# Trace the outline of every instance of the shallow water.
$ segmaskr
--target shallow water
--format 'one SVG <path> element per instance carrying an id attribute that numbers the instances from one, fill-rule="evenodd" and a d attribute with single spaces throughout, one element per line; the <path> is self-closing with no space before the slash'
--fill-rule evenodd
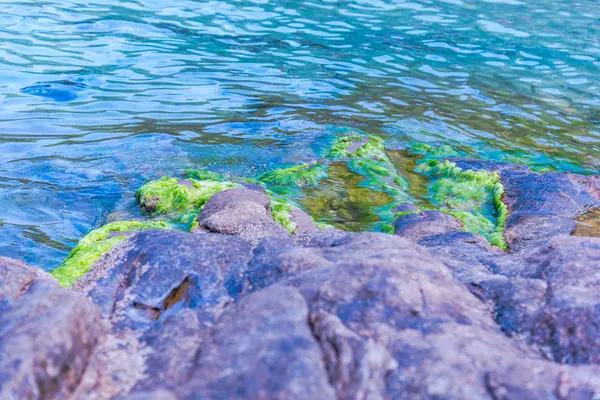
<path id="1" fill-rule="evenodd" d="M 0 255 L 12 256 L 52 270 L 83 234 L 109 220 L 137 215 L 132 193 L 145 181 L 192 166 L 251 177 L 272 167 L 314 159 L 316 146 L 340 127 L 354 127 L 385 137 L 392 148 L 401 149 L 411 140 L 450 145 L 472 156 L 525 163 L 537 167 L 590 173 L 599 170 L 600 113 L 600 3 L 594 0 L 570 2 L 555 0 L 479 0 L 403 1 L 384 0 L 308 1 L 216 1 L 0 0 Z M 351 203 L 340 216 L 353 230 L 372 219 L 370 211 Z M 303 204 L 317 214 L 326 212 L 318 202 Z M 320 187 L 314 196 L 340 185 L 330 180 L 331 187 Z M 336 174 L 353 182 L 347 171 L 338 168 Z"/>

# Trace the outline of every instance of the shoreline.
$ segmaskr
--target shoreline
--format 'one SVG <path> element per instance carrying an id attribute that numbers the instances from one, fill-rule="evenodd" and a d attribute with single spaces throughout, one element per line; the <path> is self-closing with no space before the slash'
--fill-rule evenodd
<path id="1" fill-rule="evenodd" d="M 600 298 L 596 292 L 600 279 L 600 238 L 576 236 L 578 220 L 600 206 L 600 177 L 556 172 L 535 173 L 523 166 L 441 156 L 422 162 L 437 186 L 433 193 L 456 209 L 451 212 L 410 207 L 404 184 L 390 170 L 377 139 L 363 138 L 339 142 L 333 159 L 341 158 L 364 173 L 371 185 L 398 195 L 398 202 L 384 211 L 393 217 L 384 233 L 354 233 L 316 226 L 308 215 L 287 202 L 283 189 L 311 183 L 324 177 L 320 163 L 269 173 L 270 188 L 256 182 L 231 182 L 202 171 L 182 180 L 167 178 L 149 183 L 138 192 L 138 200 L 150 215 L 168 215 L 165 226 L 129 224 L 85 238 L 81 249 L 101 244 L 79 262 L 77 274 L 68 275 L 70 289 L 61 287 L 53 276 L 17 261 L 0 258 L 0 324 L 3 328 L 0 398 L 118 398 L 138 399 L 249 398 L 315 399 L 342 398 L 592 398 L 600 393 Z M 506 250 L 491 244 L 500 225 Z M 500 211 L 503 204 L 507 211 L 490 222 L 486 207 Z"/>

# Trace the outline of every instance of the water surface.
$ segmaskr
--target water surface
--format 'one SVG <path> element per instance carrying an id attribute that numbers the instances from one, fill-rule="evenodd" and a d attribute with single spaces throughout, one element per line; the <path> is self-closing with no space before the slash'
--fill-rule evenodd
<path id="1" fill-rule="evenodd" d="M 594 0 L 472 0 L 408 1 L 390 0 L 302 1 L 84 0 L 0 1 L 0 253 L 52 270 L 83 234 L 107 221 L 137 215 L 132 193 L 145 181 L 192 166 L 251 177 L 270 168 L 314 159 L 317 145 L 343 127 L 354 127 L 386 138 L 391 147 L 401 149 L 411 140 L 450 145 L 475 157 L 526 163 L 537 168 L 593 173 L 600 168 L 600 3 Z M 367 192 L 351 190 L 356 179 L 341 167 L 334 174 L 347 182 L 339 190 L 350 195 L 342 201 L 340 217 L 354 230 L 371 218 L 352 196 L 370 196 Z M 307 201 L 304 207 L 316 213 L 326 213 L 321 203 Z M 339 181 L 315 190 L 314 197 L 340 185 Z"/>

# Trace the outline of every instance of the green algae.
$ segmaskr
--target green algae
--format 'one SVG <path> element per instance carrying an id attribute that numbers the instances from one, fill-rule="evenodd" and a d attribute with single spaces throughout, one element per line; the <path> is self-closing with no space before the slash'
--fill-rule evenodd
<path id="1" fill-rule="evenodd" d="M 329 165 L 327 178 L 314 187 L 303 188 L 303 196 L 299 199 L 299 203 L 313 218 L 316 222 L 325 224 L 348 231 L 379 230 L 380 226 L 393 217 L 393 213 L 389 210 L 394 205 L 394 199 L 387 193 L 371 187 L 364 186 L 365 177 L 351 170 L 346 162 L 339 161 Z"/>
<path id="2" fill-rule="evenodd" d="M 212 196 L 221 191 L 240 186 L 235 183 L 227 181 L 203 180 L 189 179 L 185 181 L 181 181 L 176 178 L 164 177 L 158 180 L 149 182 L 140 188 L 136 193 L 136 198 L 143 207 L 154 215 L 184 212 L 200 209 Z"/>
<path id="3" fill-rule="evenodd" d="M 506 250 L 506 244 L 503 236 L 506 219 L 508 215 L 508 209 L 502 200 L 504 189 L 497 172 L 463 170 L 454 163 L 447 160 L 441 162 L 437 160 L 430 160 L 420 165 L 419 171 L 435 179 L 429 189 L 431 203 L 442 211 L 453 215 L 461 220 L 464 224 L 465 230 L 474 233 L 484 236 L 491 244 Z"/>
<path id="4" fill-rule="evenodd" d="M 303 164 L 269 171 L 260 176 L 259 180 L 269 185 L 278 186 L 291 186 L 300 187 L 308 185 L 315 185 L 322 179 L 327 176 L 326 166 L 319 164 L 310 165 L 308 164 Z"/>
<path id="5" fill-rule="evenodd" d="M 297 227 L 297 224 L 291 220 L 291 213 L 296 207 L 290 203 L 282 199 L 279 199 L 275 197 L 270 197 L 271 201 L 271 213 L 275 221 L 285 228 L 289 233 L 294 234 Z"/>
<path id="6" fill-rule="evenodd" d="M 62 286 L 69 287 L 88 271 L 98 259 L 127 237 L 127 233 L 138 232 L 155 229 L 171 229 L 170 225 L 163 221 L 123 221 L 108 224 L 98 229 L 94 230 L 82 238 L 59 267 L 50 272 L 59 282 Z"/>
<path id="7" fill-rule="evenodd" d="M 207 201 L 218 192 L 241 186 L 235 182 L 206 179 L 189 179 L 182 181 L 176 178 L 164 177 L 158 180 L 147 183 L 136 192 L 136 199 L 143 208 L 153 216 L 166 215 L 170 217 L 173 223 L 182 225 L 187 230 L 193 230 L 197 225 L 196 218 Z M 186 175 L 190 176 L 216 178 L 217 174 L 200 171 L 187 171 Z"/>
<path id="8" fill-rule="evenodd" d="M 156 221 L 139 222 L 131 221 L 111 224 L 90 233 L 76 246 L 62 265 L 52 272 L 63 285 L 69 286 L 88 270 L 99 257 L 126 237 L 122 233 L 148 229 L 164 229 L 169 228 L 191 230 L 197 225 L 197 217 L 208 200 L 220 191 L 241 186 L 240 182 L 252 182 L 264 187 L 271 202 L 271 212 L 275 221 L 291 233 L 296 231 L 296 223 L 292 221 L 291 214 L 299 205 L 310 213 L 318 226 L 335 227 L 350 231 L 373 230 L 394 233 L 393 221 L 400 216 L 419 211 L 395 212 L 395 207 L 403 203 L 411 203 L 422 209 L 437 209 L 455 216 L 463 222 L 466 230 L 486 237 L 492 245 L 505 249 L 504 228 L 508 210 L 502 199 L 504 189 L 496 172 L 464 170 L 444 158 L 457 156 L 461 153 L 447 146 L 437 148 L 413 141 L 406 150 L 386 151 L 385 140 L 376 136 L 359 133 L 338 138 L 325 153 L 325 158 L 313 164 L 301 164 L 269 171 L 254 179 L 231 180 L 223 175 L 208 171 L 185 170 L 185 180 L 166 177 L 147 183 L 136 192 L 136 199 L 151 216 L 165 216 L 168 222 Z"/>
<path id="9" fill-rule="evenodd" d="M 225 175 L 217 173 L 210 171 L 204 170 L 186 169 L 183 175 L 185 178 L 197 180 L 202 181 L 206 180 L 211 181 L 218 181 L 222 182 L 227 181 L 227 177 Z"/>
<path id="10" fill-rule="evenodd" d="M 349 158 L 378 159 L 376 160 L 387 161 L 387 156 L 385 153 L 385 141 L 381 138 L 377 136 L 364 134 L 354 134 L 336 139 L 331 146 L 326 152 L 325 156 L 332 159 Z"/>
<path id="11" fill-rule="evenodd" d="M 438 147 L 434 147 L 428 144 L 420 142 L 412 141 L 408 147 L 411 153 L 420 154 L 424 156 L 437 158 L 452 157 L 457 157 L 461 154 L 450 146 L 444 145 Z"/>

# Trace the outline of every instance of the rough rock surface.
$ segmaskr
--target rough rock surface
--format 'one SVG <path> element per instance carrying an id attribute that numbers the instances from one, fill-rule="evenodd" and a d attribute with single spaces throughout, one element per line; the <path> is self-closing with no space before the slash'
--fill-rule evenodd
<path id="1" fill-rule="evenodd" d="M 599 204 L 597 178 L 554 173 L 540 175 L 521 167 L 456 159 L 460 167 L 498 170 L 506 190 L 506 199 L 511 215 L 507 224 L 508 253 L 491 246 L 483 237 L 462 231 L 462 223 L 449 215 L 429 211 L 403 215 L 394 223 L 396 235 L 377 233 L 351 233 L 305 225 L 292 236 L 272 219 L 268 196 L 253 188 L 232 189 L 213 196 L 199 217 L 200 232 L 150 231 L 133 234 L 100 259 L 70 291 L 60 288 L 46 274 L 20 263 L 0 258 L 0 398 L 189 399 L 594 399 L 600 395 L 600 238 L 572 237 L 572 220 Z"/>
<path id="2" fill-rule="evenodd" d="M 66 398 L 75 391 L 84 373 L 92 353 L 105 334 L 98 309 L 83 295 L 62 289 L 54 279 L 41 271 L 12 260 L 0 258 L 0 399 Z"/>
<path id="3" fill-rule="evenodd" d="M 208 201 L 198 218 L 199 226 L 207 231 L 238 236 L 254 244 L 266 237 L 275 236 L 285 237 L 289 234 L 286 230 L 274 221 L 270 214 L 270 201 L 265 193 L 246 188 L 241 188 L 219 192 Z"/>

